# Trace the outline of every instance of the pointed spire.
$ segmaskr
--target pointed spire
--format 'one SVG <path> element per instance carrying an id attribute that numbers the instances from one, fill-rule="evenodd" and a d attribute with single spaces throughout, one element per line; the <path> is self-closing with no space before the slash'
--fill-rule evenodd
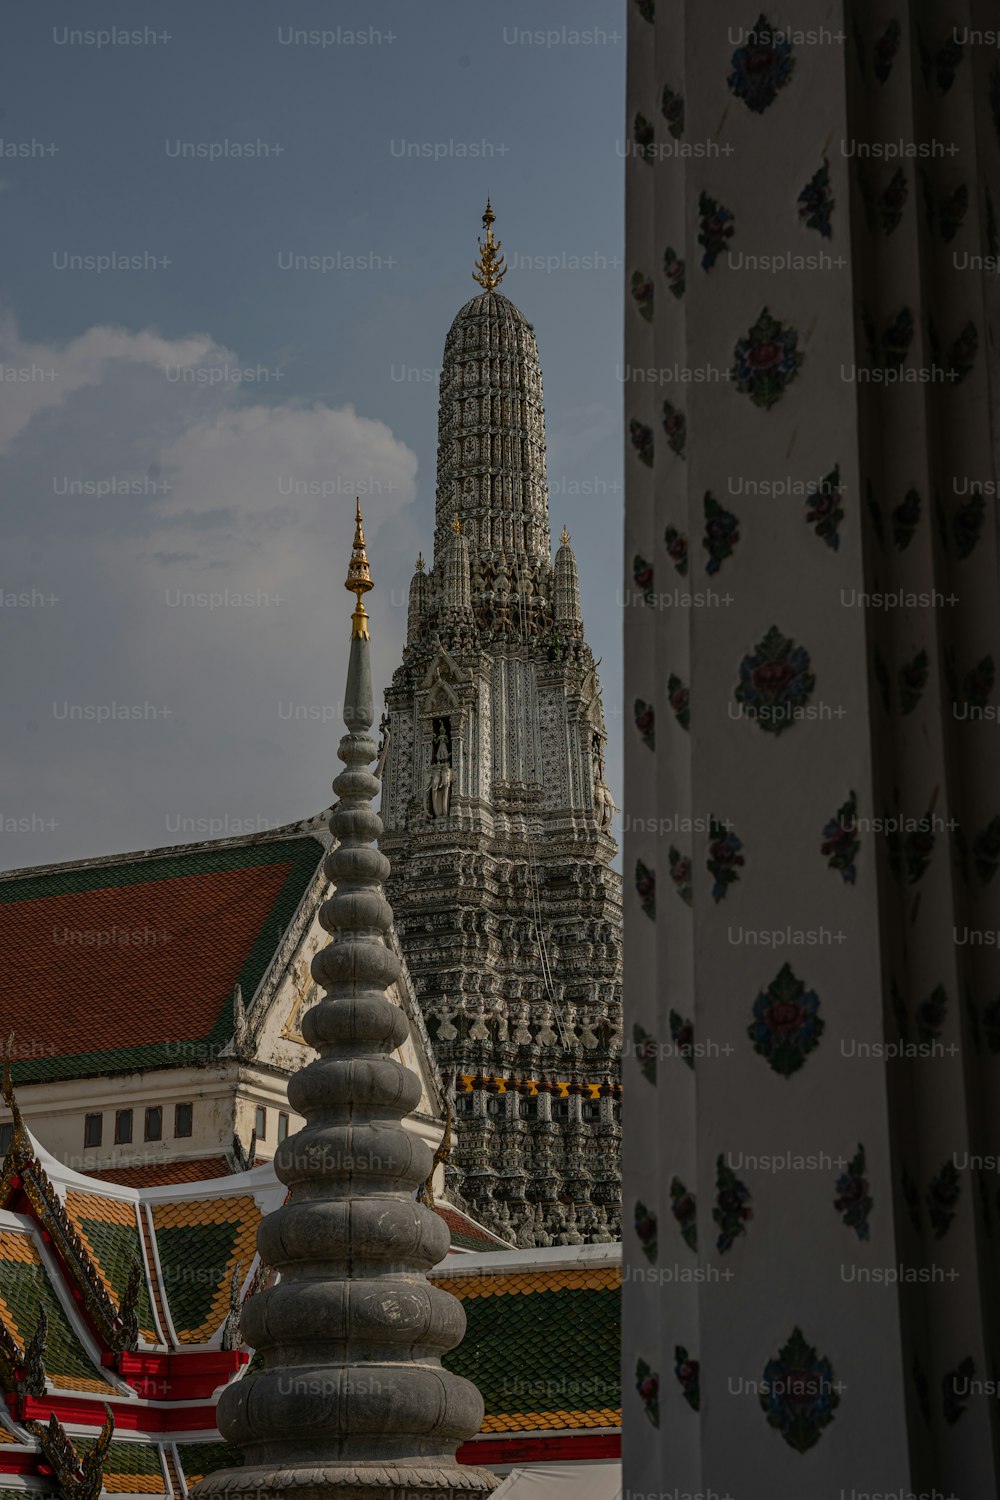
<path id="1" fill-rule="evenodd" d="M 359 637 L 369 640 L 368 619 L 362 600 L 362 595 L 373 587 L 367 555 L 359 496 L 357 500 L 355 533 L 347 579 L 344 587 L 355 593 L 357 602 L 352 618 L 352 639 Z"/>
<path id="2" fill-rule="evenodd" d="M 570 538 L 568 531 L 563 527 L 561 544 L 556 554 L 554 569 L 554 615 L 557 631 L 563 635 L 579 635 L 582 631 L 582 617 L 578 571 L 574 554 L 569 544 Z"/>
<path id="3" fill-rule="evenodd" d="M 480 257 L 472 274 L 474 280 L 489 292 L 493 291 L 502 280 L 506 273 L 505 258 L 501 252 L 501 242 L 493 239 L 492 226 L 496 218 L 488 198 L 482 221 L 486 234 L 485 244 L 481 236 L 477 240 L 480 250 Z"/>
<path id="4" fill-rule="evenodd" d="M 449 1234 L 443 1220 L 415 1198 L 433 1168 L 432 1150 L 403 1123 L 421 1099 L 420 1081 L 396 1056 L 410 1033 L 406 1013 L 385 991 L 398 980 L 402 964 L 387 940 L 394 914 L 382 891 L 390 863 L 374 844 L 383 827 L 371 804 L 381 785 L 370 769 L 375 756 L 369 639 L 360 597 L 370 584 L 359 510 L 348 586 L 356 595 L 344 711 L 346 730 L 337 752 L 345 767 L 332 784 L 338 800 L 328 822 L 335 842 L 323 865 L 334 890 L 318 915 L 331 940 L 312 960 L 312 975 L 327 993 L 302 1017 L 302 1036 L 318 1055 L 289 1080 L 289 1104 L 307 1123 L 277 1147 L 273 1168 L 289 1191 L 285 1204 L 264 1218 L 257 1233 L 260 1256 L 280 1277 L 244 1304 L 243 1331 L 261 1366 L 223 1391 L 216 1411 L 225 1440 L 244 1449 L 245 1466 L 215 1472 L 199 1483 L 196 1496 L 338 1494 L 345 1500 L 405 1495 L 451 1500 L 490 1493 L 497 1481 L 484 1470 L 455 1464 L 455 1448 L 480 1430 L 484 1405 L 473 1384 L 441 1367 L 440 1356 L 459 1343 L 466 1325 L 460 1302 L 425 1277 L 448 1251 Z"/>

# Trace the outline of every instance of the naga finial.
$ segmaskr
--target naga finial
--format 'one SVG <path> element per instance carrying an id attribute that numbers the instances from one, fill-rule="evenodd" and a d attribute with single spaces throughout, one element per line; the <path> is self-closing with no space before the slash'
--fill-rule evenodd
<path id="1" fill-rule="evenodd" d="M 355 534 L 345 588 L 355 593 L 357 602 L 352 617 L 352 638 L 359 638 L 369 639 L 368 618 L 362 600 L 362 595 L 373 587 L 366 551 L 359 497 L 357 501 Z"/>
<path id="2" fill-rule="evenodd" d="M 485 244 L 481 237 L 476 237 L 480 250 L 480 257 L 472 274 L 473 278 L 487 291 L 494 291 L 506 273 L 505 259 L 501 251 L 501 242 L 493 239 L 492 226 L 496 218 L 488 198 L 482 221 L 486 234 Z"/>

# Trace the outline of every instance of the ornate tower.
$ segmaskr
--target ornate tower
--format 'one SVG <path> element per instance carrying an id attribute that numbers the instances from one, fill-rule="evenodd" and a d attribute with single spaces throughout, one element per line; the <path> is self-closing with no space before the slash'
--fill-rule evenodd
<path id="1" fill-rule="evenodd" d="M 370 802 L 380 785 L 370 766 L 375 754 L 368 621 L 362 598 L 372 587 L 359 507 L 346 587 L 356 594 L 340 754 L 345 767 L 332 784 L 338 798 L 328 824 L 338 841 L 324 867 L 336 890 L 320 911 L 331 941 L 313 960 L 313 976 L 328 993 L 303 1016 L 303 1034 L 319 1055 L 289 1081 L 289 1101 L 307 1123 L 279 1146 L 274 1159 L 277 1176 L 290 1189 L 285 1205 L 264 1218 L 257 1237 L 261 1260 L 279 1272 L 279 1280 L 246 1303 L 243 1329 L 262 1366 L 225 1389 L 217 1407 L 220 1432 L 244 1451 L 244 1466 L 215 1472 L 199 1484 L 198 1495 L 269 1500 L 399 1500 L 448 1500 L 491 1493 L 496 1480 L 484 1470 L 455 1463 L 456 1445 L 480 1429 L 484 1405 L 474 1385 L 440 1367 L 440 1355 L 460 1343 L 466 1322 L 459 1300 L 428 1283 L 425 1274 L 448 1250 L 444 1224 L 414 1196 L 432 1169 L 431 1152 L 402 1123 L 419 1099 L 418 1079 L 392 1055 L 407 1037 L 407 1017 L 384 993 L 400 974 L 399 960 L 383 941 L 394 916 L 381 891 L 389 865 L 372 843 L 382 829 Z"/>
<path id="2" fill-rule="evenodd" d="M 506 273 L 488 202 L 475 277 L 483 290 L 459 311 L 447 335 L 441 379 L 434 562 L 428 573 L 421 557 L 410 588 L 407 645 L 386 697 L 390 735 L 383 782 L 383 848 L 393 862 L 391 893 L 404 954 L 444 1072 L 455 1077 L 456 1103 L 449 1186 L 483 1221 L 527 1244 L 618 1236 L 621 882 L 613 868 L 612 799 L 604 780 L 605 728 L 595 662 L 583 634 L 576 563 L 565 532 L 553 566 L 550 551 L 541 374 L 533 328 L 497 287 Z"/>

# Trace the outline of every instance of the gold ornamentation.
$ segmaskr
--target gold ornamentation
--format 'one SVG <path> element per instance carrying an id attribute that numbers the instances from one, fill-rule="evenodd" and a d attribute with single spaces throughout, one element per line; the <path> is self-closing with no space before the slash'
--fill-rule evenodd
<path id="1" fill-rule="evenodd" d="M 485 244 L 480 236 L 476 238 L 480 249 L 480 257 L 472 274 L 474 280 L 487 291 L 494 291 L 506 273 L 505 258 L 501 252 L 501 242 L 493 240 L 492 225 L 496 217 L 488 200 L 482 221 L 486 232 Z"/>
<path id="2" fill-rule="evenodd" d="M 569 544 L 571 538 L 565 526 L 562 529 L 561 541 L 564 546 Z"/>
<path id="3" fill-rule="evenodd" d="M 363 594 L 373 588 L 367 556 L 359 497 L 357 501 L 355 534 L 345 588 L 355 593 L 357 602 L 352 617 L 352 639 L 357 638 L 369 639 L 368 618 L 362 600 Z"/>

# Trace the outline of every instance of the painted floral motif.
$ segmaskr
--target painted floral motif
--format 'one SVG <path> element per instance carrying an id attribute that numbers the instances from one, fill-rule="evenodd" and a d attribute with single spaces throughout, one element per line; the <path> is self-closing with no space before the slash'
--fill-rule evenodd
<path id="1" fill-rule="evenodd" d="M 774 1071 L 787 1078 L 802 1067 L 807 1055 L 815 1049 L 825 1028 L 825 1022 L 818 1016 L 819 997 L 796 977 L 790 965 L 786 963 L 764 993 L 759 993 L 753 1005 L 754 1020 L 748 1028 L 748 1034 L 756 1052 L 767 1060 Z"/>
<path id="2" fill-rule="evenodd" d="M 692 1020 L 684 1018 L 676 1010 L 671 1009 L 669 1016 L 669 1021 L 671 1040 L 675 1052 L 693 1071 L 694 1067 L 694 1033 Z"/>
<path id="3" fill-rule="evenodd" d="M 655 159 L 655 130 L 653 125 L 641 112 L 636 114 L 633 127 L 633 139 L 636 149 L 636 155 L 648 163 L 652 163 Z"/>
<path id="4" fill-rule="evenodd" d="M 989 1004 L 986 1008 L 983 1015 L 983 1027 L 990 1052 L 995 1055 L 1000 1054 L 1000 995 L 998 998 Z"/>
<path id="5" fill-rule="evenodd" d="M 720 504 L 710 491 L 706 491 L 703 500 L 705 528 L 702 544 L 708 554 L 705 571 L 712 576 L 720 570 L 722 562 L 731 555 L 740 537 L 739 528 L 739 518 Z"/>
<path id="6" fill-rule="evenodd" d="M 667 436 L 668 447 L 680 458 L 685 458 L 686 433 L 686 416 L 683 411 L 673 406 L 669 401 L 665 400 L 663 404 L 663 416 L 662 421 L 664 430 Z"/>
<path id="7" fill-rule="evenodd" d="M 652 429 L 636 419 L 630 419 L 630 441 L 640 461 L 647 466 L 652 467 L 654 458 L 654 441 Z"/>
<path id="8" fill-rule="evenodd" d="M 797 1325 L 777 1356 L 768 1361 L 763 1374 L 763 1392 L 758 1399 L 769 1425 L 777 1429 L 792 1449 L 803 1454 L 813 1447 L 832 1420 L 840 1399 L 834 1380 L 831 1362 L 807 1343 Z"/>
<path id="9" fill-rule="evenodd" d="M 633 581 L 647 606 L 651 606 L 655 601 L 654 587 L 654 572 L 653 565 L 640 555 L 636 554 L 633 560 Z"/>
<path id="10" fill-rule="evenodd" d="M 931 1227 L 935 1238 L 942 1238 L 947 1232 L 955 1217 L 960 1196 L 960 1183 L 958 1170 L 952 1161 L 945 1163 L 936 1176 L 931 1179 L 926 1197 Z"/>
<path id="11" fill-rule="evenodd" d="M 668 857 L 670 876 L 675 886 L 677 893 L 689 907 L 692 903 L 691 861 L 675 847 L 671 846 L 668 853 Z"/>
<path id="12" fill-rule="evenodd" d="M 866 505 L 873 529 L 880 544 L 884 549 L 885 535 L 881 507 L 876 497 L 870 479 L 866 483 Z"/>
<path id="13" fill-rule="evenodd" d="M 670 134 L 676 139 L 680 139 L 683 135 L 685 118 L 683 97 L 665 85 L 661 100 L 661 110 L 667 122 Z"/>
<path id="14" fill-rule="evenodd" d="M 635 1203 L 634 1218 L 635 1230 L 642 1252 L 651 1263 L 655 1264 L 657 1256 L 657 1238 L 658 1230 L 656 1214 L 647 1208 L 640 1200 Z"/>
<path id="15" fill-rule="evenodd" d="M 739 391 L 748 395 L 755 405 L 768 410 L 778 401 L 797 374 L 805 356 L 798 350 L 798 336 L 796 331 L 773 317 L 765 306 L 746 336 L 736 343 L 731 374 Z"/>
<path id="16" fill-rule="evenodd" d="M 916 488 L 911 488 L 906 494 L 902 502 L 892 511 L 890 516 L 893 540 L 899 550 L 905 550 L 914 536 L 921 515 L 921 498 Z"/>
<path id="17" fill-rule="evenodd" d="M 876 207 L 879 226 L 887 236 L 899 226 L 908 195 L 908 182 L 904 168 L 898 168 L 885 189 L 878 197 Z"/>
<path id="18" fill-rule="evenodd" d="M 635 699 L 634 710 L 635 725 L 642 741 L 649 749 L 655 750 L 655 711 L 653 705 L 641 699 Z"/>
<path id="19" fill-rule="evenodd" d="M 930 1426 L 931 1422 L 931 1408 L 929 1388 L 929 1383 L 917 1356 L 915 1354 L 912 1365 L 912 1374 L 918 1403 L 925 1425 Z"/>
<path id="20" fill-rule="evenodd" d="M 942 47 L 936 56 L 934 64 L 935 74 L 938 86 L 942 93 L 947 93 L 953 84 L 956 71 L 964 56 L 963 46 L 952 37 Z"/>
<path id="21" fill-rule="evenodd" d="M 806 497 L 806 521 L 814 527 L 816 535 L 822 539 L 835 551 L 839 549 L 839 526 L 845 515 L 841 503 L 842 490 L 838 464 L 834 469 L 822 479 L 818 490 Z"/>
<path id="22" fill-rule="evenodd" d="M 900 713 L 906 715 L 913 711 L 919 702 L 929 677 L 929 659 L 926 650 L 922 649 L 898 671 L 898 679 L 900 698 Z"/>
<path id="23" fill-rule="evenodd" d="M 668 701 L 680 727 L 685 730 L 690 730 L 690 704 L 689 689 L 676 674 L 671 673 L 668 678 L 667 688 L 668 694 Z"/>
<path id="24" fill-rule="evenodd" d="M 682 1237 L 692 1252 L 697 1250 L 696 1200 L 676 1175 L 670 1183 L 671 1211 L 680 1229 Z"/>
<path id="25" fill-rule="evenodd" d="M 653 23 L 655 16 L 655 0 L 636 0 L 637 9 L 642 18 L 649 23 Z"/>
<path id="26" fill-rule="evenodd" d="M 1000 816 L 995 815 L 982 831 L 974 838 L 972 851 L 976 872 L 981 883 L 986 884 L 991 882 L 1000 863 Z"/>
<path id="27" fill-rule="evenodd" d="M 658 1046 L 656 1038 L 637 1023 L 633 1023 L 633 1048 L 641 1074 L 649 1083 L 656 1085 Z"/>
<path id="28" fill-rule="evenodd" d="M 967 185 L 961 184 L 953 193 L 942 201 L 939 213 L 939 224 L 942 237 L 946 242 L 950 242 L 961 227 L 969 205 L 969 193 Z"/>
<path id="29" fill-rule="evenodd" d="M 691 1359 L 685 1346 L 677 1345 L 674 1352 L 675 1363 L 674 1373 L 682 1389 L 683 1396 L 693 1410 L 698 1412 L 700 1405 L 700 1369 L 699 1362 Z"/>
<path id="30" fill-rule="evenodd" d="M 830 868 L 839 871 L 845 883 L 853 885 L 856 879 L 855 861 L 860 849 L 860 840 L 857 835 L 857 803 L 855 791 L 851 790 L 847 799 L 838 810 L 834 818 L 827 822 L 822 831 L 821 853 Z"/>
<path id="31" fill-rule="evenodd" d="M 904 1167 L 901 1174 L 901 1183 L 903 1196 L 911 1222 L 916 1232 L 920 1233 L 922 1229 L 922 1213 L 919 1194 L 915 1183 Z"/>
<path id="32" fill-rule="evenodd" d="M 951 347 L 949 354 L 948 371 L 954 385 L 961 384 L 973 369 L 978 348 L 978 332 L 975 324 L 969 321 Z"/>
<path id="33" fill-rule="evenodd" d="M 835 203 L 830 185 L 828 158 L 824 158 L 822 164 L 799 194 L 797 199 L 799 220 L 805 227 L 817 230 L 822 237 L 828 238 L 832 237 L 831 216 Z"/>
<path id="34" fill-rule="evenodd" d="M 738 868 L 745 866 L 745 856 L 740 852 L 744 846 L 735 833 L 710 816 L 709 823 L 710 840 L 708 850 L 707 868 L 713 877 L 712 897 L 717 904 L 724 898 L 730 885 L 739 879 Z"/>
<path id="35" fill-rule="evenodd" d="M 907 357 L 914 333 L 914 319 L 909 307 L 903 306 L 886 327 L 882 337 L 882 355 L 886 368 L 897 370 L 901 369 Z"/>
<path id="36" fill-rule="evenodd" d="M 861 1241 L 868 1241 L 870 1237 L 869 1217 L 873 1207 L 873 1200 L 870 1194 L 870 1186 L 866 1176 L 866 1161 L 864 1147 L 859 1143 L 855 1155 L 848 1164 L 846 1170 L 836 1181 L 836 1191 L 838 1195 L 834 1201 L 834 1207 L 844 1226 L 854 1230 Z"/>
<path id="37" fill-rule="evenodd" d="M 744 43 L 734 51 L 731 60 L 732 70 L 727 78 L 727 85 L 735 96 L 743 101 L 752 112 L 763 113 L 774 101 L 780 89 L 789 84 L 794 68 L 794 59 L 790 42 L 761 13 L 750 33 L 746 35 Z"/>
<path id="38" fill-rule="evenodd" d="M 655 872 L 647 867 L 642 861 L 637 861 L 635 869 L 635 886 L 639 899 L 640 907 L 644 914 L 652 920 L 655 920 Z"/>
<path id="39" fill-rule="evenodd" d="M 658 1374 L 643 1360 L 639 1359 L 636 1364 L 635 1385 L 646 1415 L 654 1427 L 658 1428 L 660 1423 L 658 1394 L 659 1390 Z"/>
<path id="40" fill-rule="evenodd" d="M 633 273 L 631 281 L 631 294 L 637 305 L 640 314 L 647 322 L 652 322 L 654 315 L 654 285 L 652 281 L 644 276 L 642 272 L 637 270 Z"/>
<path id="41" fill-rule="evenodd" d="M 715 1245 L 720 1255 L 729 1252 L 739 1236 L 746 1234 L 746 1223 L 752 1218 L 751 1195 L 746 1186 L 725 1162 L 723 1155 L 719 1153 L 716 1164 L 716 1199 L 712 1215 L 713 1221 L 720 1230 Z"/>
<path id="42" fill-rule="evenodd" d="M 703 270 L 708 271 L 712 269 L 720 253 L 725 249 L 735 230 L 735 222 L 733 213 L 703 191 L 699 197 L 699 226 L 698 242 L 703 248 L 701 264 Z"/>
<path id="43" fill-rule="evenodd" d="M 975 1375 L 975 1364 L 972 1356 L 966 1356 L 955 1369 L 947 1371 L 942 1380 L 942 1413 L 947 1424 L 954 1425 L 966 1411 L 969 1382 L 973 1380 Z"/>
<path id="44" fill-rule="evenodd" d="M 936 839 L 932 821 L 932 809 L 928 809 L 927 815 L 919 821 L 921 826 L 901 835 L 898 828 L 890 826 L 899 819 L 892 819 L 886 823 L 886 841 L 889 866 L 897 880 L 914 885 L 925 873 L 934 850 Z"/>
<path id="45" fill-rule="evenodd" d="M 968 498 L 955 512 L 952 519 L 952 532 L 958 558 L 963 559 L 970 554 L 980 538 L 985 518 L 985 500 L 980 490 Z"/>
<path id="46" fill-rule="evenodd" d="M 901 40 L 901 27 L 898 20 L 892 19 L 875 45 L 873 57 L 875 78 L 881 84 L 888 80 Z"/>
<path id="47" fill-rule="evenodd" d="M 763 730 L 777 735 L 792 724 L 807 703 L 815 685 L 814 675 L 809 671 L 810 659 L 805 649 L 784 636 L 776 626 L 772 626 L 753 652 L 744 657 L 739 666 L 739 682 L 735 690 L 735 697 Z"/>
<path id="48" fill-rule="evenodd" d="M 873 652 L 873 671 L 884 709 L 888 713 L 890 709 L 890 697 L 891 691 L 888 670 L 877 645 Z"/>
<path id="49" fill-rule="evenodd" d="M 688 539 L 673 526 L 669 526 L 665 529 L 664 540 L 667 552 L 679 575 L 683 577 L 688 574 Z"/>
<path id="50" fill-rule="evenodd" d="M 900 1040 L 909 1042 L 909 1017 L 906 1002 L 895 979 L 892 977 L 890 985 L 890 1004 Z"/>
<path id="51" fill-rule="evenodd" d="M 669 289 L 676 299 L 680 300 L 684 296 L 686 284 L 685 274 L 686 270 L 685 261 L 678 256 L 672 247 L 668 247 L 664 254 L 664 263 L 663 267 Z"/>
<path id="52" fill-rule="evenodd" d="M 987 655 L 967 673 L 963 681 L 963 686 L 966 702 L 972 706 L 981 708 L 987 705 L 994 686 L 995 678 L 995 665 L 992 655 Z"/>
<path id="53" fill-rule="evenodd" d="M 943 985 L 938 984 L 927 998 L 917 1006 L 917 1032 L 920 1044 L 929 1045 L 940 1040 L 941 1032 L 947 1011 L 947 995 Z"/>

